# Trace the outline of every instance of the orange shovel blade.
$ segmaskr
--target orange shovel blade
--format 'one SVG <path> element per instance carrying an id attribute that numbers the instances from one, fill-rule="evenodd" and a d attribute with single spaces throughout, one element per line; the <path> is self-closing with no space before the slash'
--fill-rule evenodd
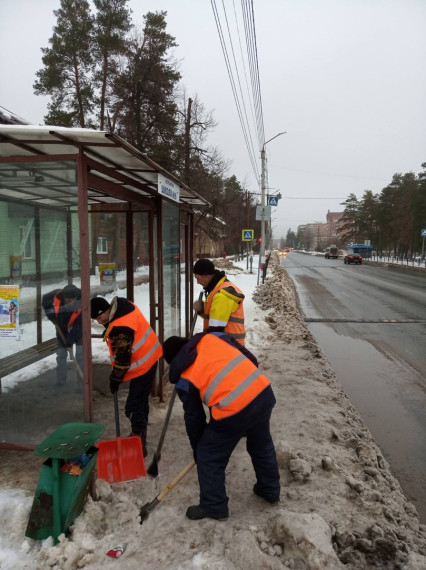
<path id="1" fill-rule="evenodd" d="M 147 475 L 144 462 L 141 439 L 135 435 L 131 437 L 125 438 L 119 437 L 113 440 L 98 442 L 97 446 L 99 450 L 97 458 L 97 465 L 98 477 L 112 483 L 134 480 Z"/>

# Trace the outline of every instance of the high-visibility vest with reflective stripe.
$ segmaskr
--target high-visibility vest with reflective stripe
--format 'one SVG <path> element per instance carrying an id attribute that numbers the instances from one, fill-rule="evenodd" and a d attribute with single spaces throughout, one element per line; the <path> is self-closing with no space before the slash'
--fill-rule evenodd
<path id="1" fill-rule="evenodd" d="M 246 330 L 244 324 L 244 314 L 243 303 L 241 300 L 236 311 L 231 314 L 225 327 L 224 332 L 231 336 L 241 344 L 244 345 L 245 343 Z M 222 289 L 226 289 L 228 287 L 232 287 L 238 295 L 244 298 L 244 296 L 241 290 L 233 284 L 223 278 L 209 294 L 204 304 L 204 330 L 207 330 L 209 326 L 210 311 L 214 295 Z"/>
<path id="2" fill-rule="evenodd" d="M 72 329 L 74 323 L 78 317 L 81 313 L 81 309 L 79 309 L 72 312 L 69 320 L 67 324 L 67 328 L 68 332 Z M 58 316 L 61 306 L 63 306 L 63 304 L 59 298 L 57 296 L 59 292 L 54 296 L 53 303 L 54 312 L 57 318 Z"/>
<path id="3" fill-rule="evenodd" d="M 134 339 L 132 347 L 131 365 L 124 377 L 123 381 L 128 381 L 147 372 L 158 360 L 162 354 L 162 348 L 156 335 L 148 322 L 143 315 L 139 308 L 134 305 L 135 310 L 113 321 L 108 328 L 105 337 L 108 343 L 110 353 L 111 365 L 115 367 L 115 360 L 109 337 L 114 327 L 126 327 L 131 328 L 134 332 Z"/>
<path id="4" fill-rule="evenodd" d="M 213 334 L 208 334 L 201 339 L 197 346 L 197 356 L 192 365 L 182 372 L 181 376 L 191 382 L 200 392 L 202 400 L 211 410 L 212 417 L 217 420 L 233 415 L 241 411 L 261 393 L 270 383 L 267 377 L 246 357 L 237 349 Z"/>

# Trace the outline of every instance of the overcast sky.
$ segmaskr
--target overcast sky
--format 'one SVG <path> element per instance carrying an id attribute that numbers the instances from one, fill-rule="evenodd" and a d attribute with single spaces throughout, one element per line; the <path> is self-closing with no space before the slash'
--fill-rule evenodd
<path id="1" fill-rule="evenodd" d="M 270 139 L 280 132 L 287 132 L 266 145 L 270 193 L 280 191 L 283 197 L 272 211 L 272 225 L 276 238 L 301 224 L 316 221 L 325 222 L 327 211 L 342 211 L 341 203 L 353 192 L 360 198 L 366 189 L 377 193 L 390 182 L 394 173 L 419 172 L 426 157 L 426 0 L 254 0 L 254 9 L 265 139 Z M 245 142 L 233 96 L 210 0 L 130 0 L 134 24 L 142 24 L 142 16 L 149 11 L 167 10 L 168 32 L 175 37 L 178 44 L 174 54 L 179 63 L 188 97 L 196 94 L 207 109 L 213 111 L 218 126 L 210 136 L 210 143 L 221 148 L 223 153 L 232 163 L 230 171 L 254 193 L 260 190 Z M 32 87 L 37 69 L 42 68 L 40 47 L 47 47 L 56 20 L 52 11 L 60 6 L 60 0 L 0 0 L 0 105 L 36 124 L 42 124 L 48 99 L 34 96 Z M 231 29 L 235 31 L 234 6 L 241 38 L 245 40 L 240 0 L 224 0 Z M 261 171 L 259 143 L 254 133 L 257 170 Z M 216 4 L 224 27 L 222 0 L 216 0 Z M 239 39 L 234 31 L 234 49 L 239 52 Z M 244 67 L 239 67 L 241 82 L 245 85 Z"/>

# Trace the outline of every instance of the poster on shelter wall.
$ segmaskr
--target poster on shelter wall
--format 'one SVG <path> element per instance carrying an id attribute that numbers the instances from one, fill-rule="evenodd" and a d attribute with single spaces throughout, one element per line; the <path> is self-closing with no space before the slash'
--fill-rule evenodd
<path id="1" fill-rule="evenodd" d="M 19 340 L 19 285 L 0 285 L 0 338 L 5 339 L 10 339 Z"/>
<path id="2" fill-rule="evenodd" d="M 99 266 L 100 284 L 103 286 L 107 286 L 116 285 L 116 263 L 100 263 Z"/>
<path id="3" fill-rule="evenodd" d="M 22 256 L 10 256 L 10 279 L 16 280 L 20 280 L 22 276 Z"/>

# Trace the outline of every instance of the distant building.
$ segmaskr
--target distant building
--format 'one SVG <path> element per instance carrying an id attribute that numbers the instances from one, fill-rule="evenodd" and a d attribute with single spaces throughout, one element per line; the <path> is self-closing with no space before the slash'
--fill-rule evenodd
<path id="1" fill-rule="evenodd" d="M 219 257 L 224 250 L 224 241 L 227 236 L 227 230 L 225 222 L 217 217 L 213 217 L 210 215 L 202 216 L 197 210 L 194 225 L 194 258 L 202 258 Z"/>
<path id="2" fill-rule="evenodd" d="M 328 210 L 326 218 L 327 228 L 327 236 L 329 240 L 329 245 L 334 244 L 338 245 L 339 237 L 339 230 L 342 217 L 345 212 L 331 212 Z"/>
<path id="3" fill-rule="evenodd" d="M 311 222 L 298 227 L 298 236 L 302 236 L 302 247 L 307 250 L 322 251 L 328 245 L 327 240 L 327 224 L 322 222 Z"/>
<path id="4" fill-rule="evenodd" d="M 318 251 L 322 251 L 327 247 L 331 245 L 339 245 L 339 227 L 340 221 L 343 215 L 343 212 L 333 212 L 327 211 L 326 222 L 313 222 L 301 225 L 298 226 L 297 232 L 299 239 L 301 238 L 303 243 L 300 245 L 306 249 Z"/>

